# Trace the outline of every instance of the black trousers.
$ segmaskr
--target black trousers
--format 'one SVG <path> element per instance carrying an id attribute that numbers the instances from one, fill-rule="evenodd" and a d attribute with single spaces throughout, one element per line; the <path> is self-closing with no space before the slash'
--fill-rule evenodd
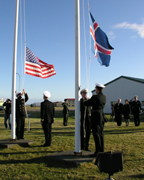
<path id="1" fill-rule="evenodd" d="M 116 121 L 118 126 L 121 126 L 122 122 L 122 115 L 120 114 L 116 115 L 115 116 L 115 121 Z"/>
<path id="2" fill-rule="evenodd" d="M 102 125 L 98 125 L 92 124 L 91 127 L 92 127 L 92 131 L 95 143 L 95 150 L 96 148 L 95 153 L 101 152 L 104 152 L 104 136 L 103 132 L 104 126 Z"/>
<path id="3" fill-rule="evenodd" d="M 135 126 L 139 126 L 140 124 L 139 112 L 135 112 L 137 113 L 133 113 L 134 117 Z"/>
<path id="4" fill-rule="evenodd" d="M 81 125 L 81 149 L 88 149 L 89 145 L 89 141 L 90 137 L 91 129 L 90 121 L 88 120 L 87 119 L 84 123 L 82 120 Z"/>
<path id="5" fill-rule="evenodd" d="M 18 139 L 20 139 L 24 138 L 24 133 L 25 121 L 25 117 L 21 116 L 23 117 L 18 116 L 20 117 L 16 117 L 16 125 L 17 123 L 16 130 L 16 135 Z"/>
<path id="6" fill-rule="evenodd" d="M 66 126 L 67 126 L 68 118 L 68 112 L 66 115 L 64 112 L 63 117 L 63 125 Z"/>
<path id="7" fill-rule="evenodd" d="M 4 121 L 5 128 L 7 129 L 8 125 L 7 120 L 9 120 L 9 127 L 11 130 L 10 118 L 10 114 L 5 114 Z"/>
<path id="8" fill-rule="evenodd" d="M 45 136 L 45 144 L 49 146 L 51 145 L 51 124 L 43 122 L 43 126 L 42 124 Z"/>

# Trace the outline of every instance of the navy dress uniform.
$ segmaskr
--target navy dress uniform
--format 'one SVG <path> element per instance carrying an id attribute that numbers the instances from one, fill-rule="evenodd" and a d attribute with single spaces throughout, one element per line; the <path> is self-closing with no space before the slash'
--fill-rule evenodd
<path id="1" fill-rule="evenodd" d="M 104 114 L 103 109 L 106 103 L 106 96 L 102 93 L 103 89 L 105 86 L 101 84 L 97 83 L 96 84 L 96 92 L 97 94 L 92 96 L 89 100 L 85 101 L 84 104 L 86 106 L 92 106 L 91 117 L 91 126 L 94 139 L 95 143 L 95 149 L 96 147 L 95 153 L 91 156 L 96 157 L 98 153 L 99 152 L 104 152 L 104 136 L 103 132 L 104 126 Z"/>
<path id="2" fill-rule="evenodd" d="M 52 124 L 54 121 L 54 117 L 55 113 L 54 104 L 50 101 L 47 99 L 52 95 L 47 91 L 45 91 L 43 95 L 44 100 L 41 104 L 41 123 L 44 131 L 45 137 L 45 144 L 42 146 L 50 146 L 51 144 L 51 130 Z"/>
<path id="3" fill-rule="evenodd" d="M 138 101 L 138 96 L 137 95 L 133 98 L 136 100 L 132 101 L 131 99 L 130 103 L 132 111 L 132 113 L 134 117 L 135 126 L 139 126 L 140 124 L 140 120 L 139 116 L 141 109 L 141 104 L 139 100 Z"/>
<path id="4" fill-rule="evenodd" d="M 121 100 L 119 97 L 118 102 L 119 103 L 116 103 L 114 107 L 115 115 L 115 121 L 116 121 L 118 126 L 121 126 L 122 122 L 122 118 L 123 108 L 123 103 L 122 105 Z"/>
<path id="5" fill-rule="evenodd" d="M 81 134 L 81 150 L 85 150 L 88 151 L 90 135 L 91 131 L 91 122 L 90 118 L 91 114 L 91 108 L 90 106 L 86 106 L 85 107 L 84 102 L 88 100 L 88 98 L 86 96 L 87 92 L 88 93 L 87 89 L 85 89 L 81 90 L 82 99 L 81 97 L 80 101 L 80 116 L 81 130 L 80 128 L 81 132 L 80 130 Z"/>
<path id="6" fill-rule="evenodd" d="M 66 126 L 67 126 L 69 113 L 68 102 L 67 104 L 68 100 L 66 99 L 64 99 L 64 103 L 62 103 L 63 109 L 63 125 Z"/>
<path id="7" fill-rule="evenodd" d="M 20 139 L 24 139 L 24 135 L 25 119 L 26 114 L 25 109 L 25 102 L 27 102 L 29 98 L 28 99 L 28 94 L 24 92 L 26 91 L 24 89 L 23 92 L 24 93 L 21 93 L 19 92 L 15 95 L 17 96 L 16 103 L 16 135 L 18 140 Z M 25 95 L 25 99 L 22 98 L 22 96 L 23 94 Z"/>

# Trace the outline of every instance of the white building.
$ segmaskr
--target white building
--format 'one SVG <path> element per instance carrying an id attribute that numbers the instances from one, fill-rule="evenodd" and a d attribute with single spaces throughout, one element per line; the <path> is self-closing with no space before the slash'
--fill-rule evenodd
<path id="1" fill-rule="evenodd" d="M 143 104 L 141 105 L 144 106 L 144 79 L 135 78 L 131 77 L 123 76 L 121 76 L 105 84 L 106 87 L 104 88 L 103 92 L 106 96 L 107 101 L 104 110 L 105 113 L 111 113 L 111 104 L 118 101 L 118 98 L 121 98 L 123 104 L 125 103 L 125 99 L 131 100 L 134 96 L 134 95 L 138 95 L 138 97 L 139 101 Z M 92 94 L 96 94 L 95 89 L 94 91 L 93 89 Z"/>

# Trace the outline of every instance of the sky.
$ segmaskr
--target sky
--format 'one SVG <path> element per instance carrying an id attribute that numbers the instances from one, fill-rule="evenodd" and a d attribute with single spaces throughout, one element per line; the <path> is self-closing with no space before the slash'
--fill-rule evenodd
<path id="1" fill-rule="evenodd" d="M 18 28 L 17 68 L 16 83 L 16 90 L 19 91 L 19 84 L 21 92 L 24 87 L 29 96 L 28 104 L 43 101 L 43 92 L 47 90 L 51 93 L 50 101 L 62 101 L 66 98 L 75 98 L 75 0 L 20 0 Z M 91 92 L 94 88 L 96 82 L 104 84 L 122 75 L 144 79 L 144 15 L 143 10 L 144 4 L 144 0 L 128 0 L 124 1 L 118 0 L 80 0 L 80 79 L 81 89 L 88 88 L 89 92 L 89 97 L 91 97 Z M 12 90 L 13 49 L 14 39 L 15 11 L 16 0 L 0 0 L 0 60 L 1 64 L 0 73 L 0 80 L 1 84 L 0 89 L 0 98 L 11 98 Z M 107 34 L 110 43 L 114 50 L 112 51 L 110 65 L 109 67 L 101 66 L 90 50 L 90 41 L 88 3 L 89 2 L 90 11 L 102 30 Z M 53 64 L 55 68 L 56 74 L 50 78 L 44 79 L 24 74 L 24 43 L 26 39 L 26 44 L 39 59 L 49 64 Z M 91 61 L 89 61 L 89 56 L 91 57 Z M 19 74 L 20 76 L 20 85 L 19 82 Z"/>

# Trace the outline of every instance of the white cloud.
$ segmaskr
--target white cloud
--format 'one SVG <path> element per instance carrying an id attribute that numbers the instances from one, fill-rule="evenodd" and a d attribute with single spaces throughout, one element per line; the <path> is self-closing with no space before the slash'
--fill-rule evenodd
<path id="1" fill-rule="evenodd" d="M 111 39 L 115 39 L 116 36 L 115 35 L 113 31 L 110 31 L 108 34 L 110 35 L 108 37 Z"/>
<path id="2" fill-rule="evenodd" d="M 137 31 L 138 35 L 142 38 L 144 38 L 144 22 L 141 24 L 139 24 L 135 23 L 131 24 L 127 22 L 122 22 L 124 23 L 120 23 L 113 26 L 113 28 L 114 28 L 118 29 L 116 28 L 123 29 L 130 29 L 136 31 Z"/>

